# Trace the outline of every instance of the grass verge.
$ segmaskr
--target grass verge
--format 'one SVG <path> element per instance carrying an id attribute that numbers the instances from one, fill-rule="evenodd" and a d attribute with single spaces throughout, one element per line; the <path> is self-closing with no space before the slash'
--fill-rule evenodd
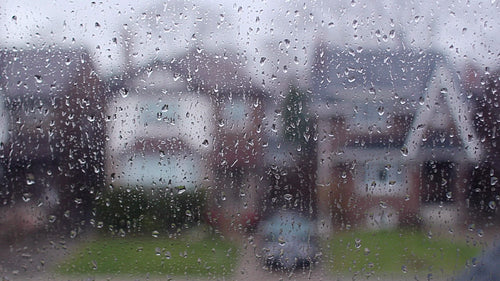
<path id="1" fill-rule="evenodd" d="M 337 233 L 331 240 L 327 242 L 324 251 L 327 255 L 328 267 L 336 274 L 347 273 L 369 275 L 377 273 L 416 274 L 437 274 L 448 275 L 459 272 L 465 269 L 467 260 L 477 256 L 481 249 L 468 244 L 462 241 L 453 241 L 427 235 L 419 231 L 403 230 L 395 230 L 391 231 L 361 232 Z"/>
<path id="2" fill-rule="evenodd" d="M 192 240 L 187 234 L 185 238 L 158 238 L 142 236 L 130 237 L 100 237 L 83 245 L 73 256 L 57 267 L 57 273 L 67 275 L 101 275 L 105 274 L 122 275 L 141 275 L 146 274 L 150 275 L 191 276 L 222 276 L 231 274 L 237 264 L 237 248 L 235 244 L 212 236 Z"/>

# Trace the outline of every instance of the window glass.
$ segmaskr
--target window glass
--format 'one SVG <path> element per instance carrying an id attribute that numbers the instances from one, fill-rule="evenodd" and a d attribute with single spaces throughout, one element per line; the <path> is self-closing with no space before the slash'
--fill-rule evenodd
<path id="1" fill-rule="evenodd" d="M 499 110 L 500 1 L 374 1 L 366 0 L 334 1 L 136 0 L 80 1 L 42 0 L 4 0 L 0 6 L 0 225 L 0 280 L 339 280 L 362 279 L 391 280 L 499 280 L 500 175 Z"/>

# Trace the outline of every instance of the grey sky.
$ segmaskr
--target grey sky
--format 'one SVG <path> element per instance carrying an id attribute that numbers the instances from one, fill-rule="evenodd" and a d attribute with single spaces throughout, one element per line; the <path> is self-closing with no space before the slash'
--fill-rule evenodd
<path id="1" fill-rule="evenodd" d="M 123 37 L 126 33 L 133 41 L 134 61 L 140 63 L 155 56 L 168 56 L 191 47 L 203 49 L 227 48 L 241 52 L 247 60 L 243 63 L 258 80 L 269 80 L 273 77 L 306 76 L 314 45 L 320 41 L 326 41 L 334 45 L 355 49 L 379 47 L 389 48 L 403 41 L 408 47 L 425 49 L 432 48 L 442 51 L 456 64 L 461 65 L 466 62 L 472 62 L 481 67 L 498 67 L 500 59 L 500 9 L 498 0 L 478 1 L 350 1 L 229 1 L 140 1 L 127 0 L 95 1 L 51 1 L 7 0 L 0 7 L 2 47 L 31 48 L 50 44 L 87 46 L 98 65 L 99 70 L 104 76 L 121 71 L 123 64 Z"/>

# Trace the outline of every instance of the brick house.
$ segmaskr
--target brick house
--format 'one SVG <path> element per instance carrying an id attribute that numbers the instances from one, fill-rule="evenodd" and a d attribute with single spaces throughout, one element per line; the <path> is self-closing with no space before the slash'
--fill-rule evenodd
<path id="1" fill-rule="evenodd" d="M 0 52 L 0 93 L 5 109 L 3 116 L 6 128 L 1 128 L 7 134 L 1 148 L 4 177 L 1 188 L 2 205 L 6 208 L 34 205 L 33 210 L 39 210 L 42 215 L 37 219 L 40 226 L 48 221 L 48 213 L 56 216 L 58 223 L 78 222 L 90 216 L 90 206 L 93 194 L 102 187 L 103 152 L 104 140 L 104 121 L 103 111 L 105 102 L 104 87 L 86 50 L 76 48 L 48 47 L 43 49 L 25 50 L 7 50 Z"/>
<path id="2" fill-rule="evenodd" d="M 171 59 L 153 61 L 142 67 L 131 69 L 122 77 L 117 79 L 114 87 L 115 97 L 108 107 L 108 116 L 113 120 L 108 126 L 109 135 L 107 167 L 108 181 L 121 185 L 157 185 L 175 184 L 169 180 L 179 177 L 179 172 L 191 181 L 190 186 L 204 186 L 209 194 L 208 203 L 209 207 L 207 217 L 212 223 L 223 230 L 236 230 L 254 223 L 257 210 L 259 178 L 262 168 L 259 164 L 262 154 L 262 135 L 263 109 L 266 97 L 263 89 L 257 87 L 244 71 L 239 58 L 233 53 L 218 54 L 194 49 Z M 127 167 L 130 151 L 135 149 L 139 143 L 141 152 L 146 142 L 155 152 L 148 153 L 158 155 L 162 150 L 171 156 L 177 154 L 183 159 L 190 158 L 189 169 L 156 169 L 155 175 L 150 175 L 156 166 L 152 164 L 145 168 L 146 164 L 139 161 L 141 167 L 130 167 L 128 172 L 118 167 Z M 154 141 L 174 140 L 183 145 L 171 146 L 160 149 Z M 145 114 L 152 118 L 148 123 L 140 120 Z M 136 107 L 145 102 L 149 104 L 141 110 Z M 151 158 L 153 164 L 162 159 Z M 134 152 L 134 157 L 145 158 Z M 144 171 L 140 175 L 133 172 Z M 140 179 L 151 178 L 147 182 Z M 127 175 L 133 177 L 124 180 Z M 120 160 L 116 158 L 121 153 Z"/>
<path id="3" fill-rule="evenodd" d="M 399 49 L 389 51 L 365 49 L 359 52 L 329 48 L 321 45 L 317 50 L 312 79 L 312 87 L 316 102 L 313 106 L 318 119 L 317 169 L 319 216 L 326 224 L 337 228 L 364 227 L 380 228 L 422 222 L 427 222 L 455 224 L 464 213 L 466 192 L 472 167 L 481 159 L 481 146 L 474 130 L 467 102 L 461 92 L 458 78 L 451 67 L 441 55 L 433 52 Z"/>

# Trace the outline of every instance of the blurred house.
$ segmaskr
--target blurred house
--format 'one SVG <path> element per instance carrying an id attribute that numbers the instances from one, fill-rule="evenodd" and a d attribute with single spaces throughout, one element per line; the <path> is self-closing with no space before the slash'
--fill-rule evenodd
<path id="1" fill-rule="evenodd" d="M 94 65 L 85 49 L 67 49 L 56 47 L 48 47 L 43 49 L 29 50 L 5 50 L 0 53 L 0 97 L 5 108 L 2 113 L 2 132 L 1 159 L 4 170 L 1 193 L 2 207 L 7 208 L 23 206 L 34 209 L 27 213 L 39 213 L 38 223 L 42 225 L 48 221 L 49 214 L 53 215 L 51 219 L 61 223 L 77 222 L 89 216 L 92 194 L 102 186 L 103 149 L 104 141 L 103 113 L 105 97 L 102 83 L 94 70 Z"/>
<path id="2" fill-rule="evenodd" d="M 171 71 L 169 63 L 161 61 L 155 61 L 143 67 L 132 69 L 113 83 L 113 97 L 107 105 L 107 120 L 106 124 L 108 140 L 106 144 L 106 169 L 107 182 L 114 188 L 121 188 L 147 190 L 174 188 L 182 187 L 179 191 L 192 190 L 202 186 L 205 178 L 209 178 L 208 155 L 211 149 L 209 140 L 213 132 L 213 124 L 212 119 L 213 111 L 207 98 L 190 89 L 185 79 L 177 76 Z"/>
<path id="3" fill-rule="evenodd" d="M 185 186 L 188 190 L 203 186 L 209 193 L 209 210 L 208 219 L 225 230 L 236 229 L 252 222 L 255 217 L 260 166 L 258 161 L 262 156 L 261 136 L 263 113 L 264 91 L 255 86 L 248 76 L 241 72 L 242 66 L 234 54 L 218 54 L 193 50 L 169 60 L 159 60 L 129 71 L 113 83 L 114 98 L 108 105 L 108 133 L 106 169 L 109 182 L 115 187 L 122 186 L 140 188 Z"/>
<path id="4" fill-rule="evenodd" d="M 462 93 L 455 72 L 440 54 L 401 48 L 392 50 L 341 50 L 320 46 L 317 50 L 312 79 L 312 86 L 316 101 L 314 108 L 318 117 L 318 146 L 317 150 L 318 172 L 318 197 L 320 216 L 326 225 L 333 223 L 337 228 L 355 226 L 381 228 L 424 221 L 442 224 L 453 224 L 463 217 L 472 168 L 481 158 L 481 146 L 474 130 L 467 101 Z"/>
<path id="5" fill-rule="evenodd" d="M 498 170 L 500 165 L 500 147 L 497 143 L 498 126 L 500 111 L 498 100 L 498 93 L 500 89 L 500 70 L 481 70 L 469 65 L 462 72 L 464 88 L 473 105 L 472 111 L 474 124 L 482 143 L 484 151 L 481 163 L 473 169 L 471 188 L 469 192 L 469 215 L 475 218 L 477 222 L 487 223 L 499 219 L 497 206 L 500 202 L 500 187 Z"/>
<path id="6" fill-rule="evenodd" d="M 188 81 L 191 88 L 209 99 L 214 112 L 213 121 L 215 126 L 212 139 L 208 140 L 213 144 L 213 153 L 211 157 L 211 165 L 214 175 L 214 185 L 211 195 L 210 219 L 224 229 L 238 230 L 253 226 L 257 218 L 260 194 L 259 189 L 262 183 L 263 167 L 262 163 L 264 138 L 263 125 L 264 113 L 268 100 L 265 90 L 260 86 L 244 71 L 243 58 L 234 52 L 215 53 L 205 50 L 194 49 L 172 60 L 172 70 Z"/>

